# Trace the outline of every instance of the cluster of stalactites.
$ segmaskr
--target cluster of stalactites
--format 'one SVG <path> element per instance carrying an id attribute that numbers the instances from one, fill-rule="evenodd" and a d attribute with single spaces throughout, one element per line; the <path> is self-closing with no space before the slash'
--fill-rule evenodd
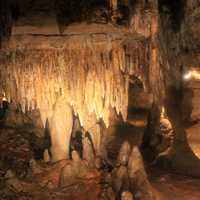
<path id="1" fill-rule="evenodd" d="M 106 125 L 109 125 L 109 107 L 115 107 L 118 114 L 120 113 L 125 121 L 127 117 L 128 97 L 129 75 L 136 73 L 136 75 L 145 77 L 143 70 L 149 66 L 144 66 L 148 60 L 143 55 L 148 54 L 143 46 L 143 50 L 136 45 L 129 50 L 122 45 L 108 46 L 107 44 L 96 45 L 75 43 L 71 43 L 64 50 L 46 49 L 28 49 L 7 51 L 5 55 L 1 57 L 1 66 L 0 79 L 1 85 L 0 92 L 5 92 L 8 98 L 21 105 L 23 112 L 31 111 L 36 108 L 40 110 L 43 123 L 52 116 L 56 100 L 60 95 L 72 107 L 74 112 L 79 118 L 82 126 L 84 126 L 84 120 L 92 113 L 96 114 L 97 119 L 103 119 Z M 66 108 L 62 107 L 61 111 Z"/>

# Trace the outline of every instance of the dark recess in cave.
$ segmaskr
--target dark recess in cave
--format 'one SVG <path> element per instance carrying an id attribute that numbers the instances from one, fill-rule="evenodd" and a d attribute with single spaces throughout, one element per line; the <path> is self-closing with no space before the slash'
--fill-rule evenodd
<path id="1" fill-rule="evenodd" d="M 159 11 L 161 15 L 162 13 L 164 18 L 162 19 L 165 20 L 165 18 L 164 16 L 167 14 L 169 14 L 171 18 L 171 24 L 174 31 L 178 31 L 180 28 L 181 24 L 184 19 L 185 8 L 186 0 L 175 0 L 177 1 L 171 0 L 159 0 Z"/>

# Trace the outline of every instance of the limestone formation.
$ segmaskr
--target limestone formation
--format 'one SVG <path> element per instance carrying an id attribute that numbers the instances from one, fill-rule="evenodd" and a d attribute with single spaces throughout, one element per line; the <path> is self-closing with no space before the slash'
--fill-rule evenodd
<path id="1" fill-rule="evenodd" d="M 73 117 L 71 108 L 68 104 L 67 106 L 65 99 L 61 97 L 60 96 L 55 105 L 53 115 L 50 121 L 50 125 L 51 141 L 51 150 L 52 160 L 53 162 L 69 158 L 69 151 L 71 131 L 72 131 Z"/>
<path id="2" fill-rule="evenodd" d="M 96 158 L 95 156 L 94 165 L 95 167 L 100 170 L 101 169 L 103 169 L 105 165 L 103 158 L 99 156 L 97 156 Z"/>
<path id="3" fill-rule="evenodd" d="M 91 142 L 88 137 L 84 137 L 83 142 L 83 159 L 84 159 L 88 162 L 91 167 L 94 167 L 95 156 L 94 153 L 94 149 Z"/>
<path id="4" fill-rule="evenodd" d="M 111 200 L 115 200 L 116 198 L 116 196 L 114 192 L 110 186 L 106 191 L 106 194 L 105 195 L 107 199 Z"/>
<path id="5" fill-rule="evenodd" d="M 50 157 L 48 148 L 47 150 L 46 148 L 43 154 L 43 159 L 45 163 L 46 163 L 50 162 L 51 158 Z"/>
<path id="6" fill-rule="evenodd" d="M 19 107 L 14 103 L 10 103 L 10 104 L 7 110 L 6 109 L 5 118 L 5 122 L 4 122 L 6 126 L 13 127 L 24 127 L 22 126 L 27 125 L 31 124 L 31 122 L 29 118 L 23 113 L 21 111 Z"/>
<path id="7" fill-rule="evenodd" d="M 140 196 L 141 196 L 140 198 L 144 200 L 151 200 L 155 199 L 154 193 L 152 187 L 149 182 L 148 179 L 144 166 L 143 160 L 140 152 L 137 146 L 134 146 L 131 153 L 128 164 L 128 172 L 130 180 L 131 192 L 135 193 L 137 192 L 141 194 Z"/>
<path id="8" fill-rule="evenodd" d="M 79 177 L 83 176 L 88 172 L 89 168 L 88 162 L 84 160 L 81 160 L 80 156 L 77 151 L 73 151 L 72 154 L 72 162 L 73 160 L 72 164 L 73 172 L 75 177 Z"/>
<path id="9" fill-rule="evenodd" d="M 89 173 L 91 168 L 90 168 L 88 164 L 85 160 L 81 160 L 81 159 L 77 151 L 72 151 L 72 161 L 71 161 L 65 165 L 61 171 L 60 178 L 60 186 L 65 186 L 73 184 L 75 184 L 82 179 L 87 178 L 87 176 Z"/>
<path id="10" fill-rule="evenodd" d="M 74 176 L 73 170 L 71 165 L 67 165 L 62 169 L 61 173 L 59 186 L 63 187 L 64 186 L 70 185 L 76 183 L 76 180 Z"/>
<path id="11" fill-rule="evenodd" d="M 72 151 L 72 159 L 75 163 L 79 163 L 81 160 L 80 156 L 77 151 L 73 150 L 75 151 Z"/>
<path id="12" fill-rule="evenodd" d="M 117 163 L 121 165 L 127 165 L 128 163 L 129 158 L 131 151 L 131 147 L 130 145 L 126 140 L 122 145 L 119 152 L 118 156 Z"/>
<path id="13" fill-rule="evenodd" d="M 123 191 L 121 195 L 121 200 L 133 200 L 133 196 L 131 192 L 127 191 Z"/>
<path id="14" fill-rule="evenodd" d="M 91 123 L 89 129 L 87 130 L 88 134 L 88 135 L 90 138 L 91 139 L 94 150 L 95 155 L 100 155 L 101 153 L 100 144 L 101 146 L 101 129 L 99 124 L 98 123 L 92 124 L 94 123 Z"/>
<path id="15" fill-rule="evenodd" d="M 106 188 L 104 188 L 106 189 L 102 191 L 100 198 L 100 200 L 115 200 L 116 198 L 116 196 L 112 188 L 110 187 Z"/>
<path id="16" fill-rule="evenodd" d="M 112 182 L 114 183 L 112 183 L 115 193 L 119 195 L 122 190 L 126 190 L 129 189 L 129 184 L 130 184 L 129 182 L 128 171 L 126 166 L 120 166 L 120 167 L 115 169 L 112 173 Z"/>
<path id="17" fill-rule="evenodd" d="M 14 172 L 11 170 L 7 170 L 5 176 L 6 180 L 7 179 L 15 178 L 16 176 L 15 172 Z"/>
<path id="18" fill-rule="evenodd" d="M 42 170 L 38 163 L 37 164 L 36 160 L 32 159 L 29 161 L 29 165 L 32 173 L 34 174 L 38 174 L 42 173 Z"/>
<path id="19" fill-rule="evenodd" d="M 30 190 L 30 186 L 26 183 L 17 178 L 17 177 L 13 171 L 12 170 L 8 170 L 5 175 L 6 181 L 5 181 L 8 188 L 12 191 L 18 193 L 22 192 L 26 192 Z"/>
<path id="20" fill-rule="evenodd" d="M 0 169 L 0 179 L 7 169 L 15 170 L 16 176 L 8 171 L 4 177 L 6 184 L 13 192 L 16 197 L 5 197 L 5 199 L 16 199 L 21 194 L 28 198 L 29 194 L 24 194 L 23 183 L 16 177 L 25 178 L 29 165 L 32 177 L 41 180 L 43 171 L 34 159 L 44 159 L 45 172 L 47 176 L 41 186 L 46 186 L 46 190 L 56 187 L 60 176 L 60 186 L 70 186 L 87 175 L 90 183 L 91 176 L 87 174 L 93 166 L 112 176 L 112 181 L 107 182 L 107 199 L 121 198 L 128 199 L 154 200 L 154 193 L 145 171 L 143 160 L 139 148 L 144 149 L 151 161 L 156 158 L 154 163 L 185 175 L 200 176 L 200 155 L 199 150 L 200 110 L 199 101 L 200 95 L 199 72 L 200 55 L 199 50 L 200 45 L 199 34 L 200 4 L 199 0 L 86 0 L 60 0 L 56 1 L 40 0 L 1 0 L 0 5 L 0 152 Z M 133 92 L 134 80 L 138 80 L 142 86 L 139 92 Z M 162 108 L 166 109 L 166 118 L 159 122 L 158 117 Z M 111 109 L 116 110 L 117 120 L 112 119 Z M 47 131 L 51 139 L 47 143 L 45 139 Z M 112 182 L 115 195 L 108 184 Z M 0 197 L 4 198 L 4 194 L 0 192 Z M 55 191 L 56 195 L 60 195 L 60 191 Z M 132 150 L 129 144 L 135 145 Z M 86 196 L 82 196 L 86 199 L 93 199 Z M 77 134 L 82 135 L 76 140 Z M 135 113 L 144 113 L 140 116 Z M 3 104 L 7 109 L 2 109 Z M 99 184 L 100 180 L 94 180 Z M 156 122 L 159 126 L 157 131 Z"/>
<path id="21" fill-rule="evenodd" d="M 66 46 L 64 50 L 54 49 L 39 49 L 36 46 L 22 51 L 16 47 L 2 51 L 0 77 L 9 77 L 2 79 L 3 83 L 0 90 L 5 93 L 9 101 L 13 100 L 20 104 L 23 112 L 30 111 L 36 109 L 40 111 L 41 118 L 44 127 L 48 120 L 50 127 L 52 144 L 52 161 L 64 159 L 69 157 L 69 141 L 71 137 L 71 132 L 73 124 L 71 110 L 78 116 L 81 124 L 86 130 L 91 131 L 91 136 L 93 140 L 96 151 L 99 153 L 100 139 L 100 130 L 94 119 L 94 124 L 87 125 L 87 118 L 91 115 L 97 119 L 103 119 L 106 125 L 109 126 L 109 107 L 111 106 L 116 108 L 118 114 L 121 113 L 125 121 L 127 117 L 129 73 L 140 77 L 146 84 L 147 80 L 143 66 L 147 66 L 151 63 L 147 60 L 149 45 L 143 38 L 133 38 L 134 44 L 130 45 L 127 39 L 121 43 L 112 42 L 108 37 L 105 42 L 100 45 L 94 43 L 92 37 L 85 39 L 73 36 L 70 41 L 66 40 Z M 132 62 L 126 62 L 125 54 L 129 54 L 132 58 Z M 126 51 L 121 44 L 127 46 Z M 77 61 L 77 56 L 81 58 Z M 134 51 L 134 55 L 130 53 Z"/>
<path id="22" fill-rule="evenodd" d="M 15 192 L 23 192 L 24 190 L 24 188 L 22 184 L 19 180 L 20 179 L 14 178 L 12 179 L 8 179 L 6 182 L 6 183 L 10 189 L 14 191 Z"/>

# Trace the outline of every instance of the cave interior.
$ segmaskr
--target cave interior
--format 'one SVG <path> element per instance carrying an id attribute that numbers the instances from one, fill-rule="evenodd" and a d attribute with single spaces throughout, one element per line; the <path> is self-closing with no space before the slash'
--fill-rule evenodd
<path id="1" fill-rule="evenodd" d="M 200 4 L 199 0 L 37 0 L 0 0 L 0 200 L 38 200 L 42 199 L 53 200 L 194 200 L 200 200 L 200 51 Z"/>

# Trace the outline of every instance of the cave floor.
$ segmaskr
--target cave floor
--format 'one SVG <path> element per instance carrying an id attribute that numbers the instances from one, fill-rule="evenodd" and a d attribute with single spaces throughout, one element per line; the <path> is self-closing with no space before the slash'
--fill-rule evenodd
<path id="1" fill-rule="evenodd" d="M 15 200 L 20 199 L 21 200 L 25 199 L 30 200 L 44 200 L 42 199 L 51 200 L 56 199 L 60 200 L 65 199 L 75 200 L 79 199 L 86 200 L 96 200 L 100 199 L 99 196 L 104 190 L 104 184 L 102 183 L 101 176 L 93 179 L 89 179 L 85 181 L 80 181 L 80 183 L 63 188 L 55 188 L 51 189 L 51 184 L 49 188 L 45 188 L 39 187 L 38 182 L 44 181 L 52 177 L 53 184 L 56 185 L 57 180 L 53 180 L 58 176 L 58 169 L 59 165 L 53 166 L 51 167 L 55 170 L 50 170 L 52 168 L 46 167 L 51 172 L 44 177 L 40 177 L 37 182 L 33 181 L 27 181 L 23 179 L 21 183 L 24 191 L 21 192 L 15 191 L 11 188 L 6 187 L 4 175 L 8 169 L 12 169 L 16 171 L 20 174 L 23 174 L 23 170 L 27 170 L 27 161 L 32 157 L 32 153 L 30 145 L 27 140 L 31 133 L 28 134 L 27 130 L 22 129 L 4 128 L 0 128 L 0 196 L 0 200 L 15 199 Z M 159 200 L 200 200 L 200 179 L 188 177 L 182 175 L 172 174 L 165 171 L 159 170 L 156 168 L 152 168 L 148 170 L 149 178 L 150 182 L 155 189 L 159 194 Z M 122 139 L 124 140 L 125 135 L 124 134 Z M 117 137 L 118 139 L 121 137 Z"/>
<path id="2" fill-rule="evenodd" d="M 188 177 L 185 177 L 180 175 L 176 175 L 160 171 L 151 173 L 150 181 L 152 185 L 158 193 L 157 200 L 200 200 L 200 180 Z M 9 197 L 17 199 L 41 200 L 43 199 L 50 200 L 57 199 L 62 200 L 66 199 L 75 200 L 79 199 L 80 200 L 95 200 L 100 199 L 99 196 L 100 193 L 98 181 L 93 180 L 88 184 L 81 184 L 73 185 L 69 187 L 50 190 L 43 190 L 36 188 L 38 187 L 33 187 L 31 193 L 12 193 L 5 197 Z"/>
<path id="3" fill-rule="evenodd" d="M 160 196 L 160 200 L 200 200 L 200 179 L 197 179 L 176 174 L 167 173 L 164 171 L 163 171 L 155 169 L 151 170 L 151 175 L 149 176 L 152 186 L 159 192 Z"/>

